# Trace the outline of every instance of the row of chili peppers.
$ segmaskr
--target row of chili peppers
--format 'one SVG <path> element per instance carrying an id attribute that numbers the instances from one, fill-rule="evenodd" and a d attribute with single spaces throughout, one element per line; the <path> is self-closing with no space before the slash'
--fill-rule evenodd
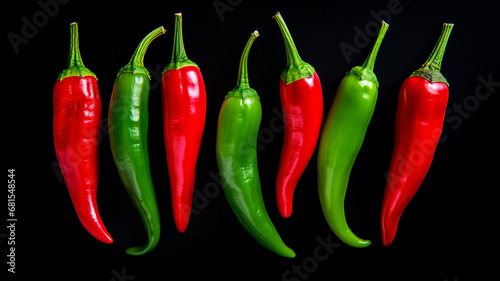
<path id="1" fill-rule="evenodd" d="M 285 129 L 283 146 L 276 182 L 277 205 L 281 215 L 286 218 L 291 215 L 294 190 L 319 141 L 318 160 L 318 187 L 320 202 L 327 222 L 339 239 L 352 247 L 366 247 L 372 242 L 357 237 L 348 227 L 344 211 L 344 200 L 352 167 L 362 144 L 376 104 L 379 84 L 373 71 L 376 57 L 389 24 L 383 22 L 372 49 L 363 65 L 352 68 L 341 82 L 320 134 L 323 118 L 323 100 L 320 79 L 312 66 L 302 60 L 281 14 L 277 13 L 273 17 L 277 22 L 284 40 L 287 64 L 281 75 L 280 93 Z M 440 72 L 443 55 L 453 24 L 444 24 L 441 35 L 431 55 L 422 67 L 405 80 L 400 90 L 397 110 L 394 148 L 382 207 L 381 224 L 383 245 L 388 245 L 393 241 L 400 216 L 420 185 L 429 168 L 441 133 L 448 96 L 448 83 Z M 100 217 L 96 202 L 99 163 L 98 144 L 102 111 L 96 76 L 83 63 L 80 55 L 77 23 L 72 23 L 68 68 L 61 73 L 55 85 L 53 97 L 54 113 L 53 124 L 56 155 L 77 214 L 82 224 L 95 238 L 106 243 L 113 242 Z M 262 196 L 257 163 L 257 139 L 262 113 L 260 99 L 256 91 L 249 86 L 247 64 L 250 48 L 259 34 L 256 30 L 248 40 L 241 56 L 236 87 L 226 95 L 220 111 L 217 129 L 216 156 L 225 195 L 237 218 L 250 234 L 265 247 L 284 257 L 295 257 L 295 252 L 284 244 L 267 213 Z M 148 238 L 144 244 L 125 250 L 130 255 L 142 255 L 154 249 L 160 238 L 160 219 L 150 171 L 147 141 L 148 125 L 148 103 L 150 76 L 143 63 L 147 48 L 154 39 L 165 33 L 165 28 L 159 27 L 146 36 L 140 43 L 128 64 L 121 68 L 114 83 L 108 114 L 111 151 L 122 182 L 142 217 Z M 187 58 L 183 43 L 182 14 L 175 15 L 174 47 L 171 61 L 164 70 L 161 83 L 164 135 L 174 218 L 178 230 L 184 233 L 189 221 L 193 195 L 196 164 L 204 129 L 206 110 L 206 92 L 203 78 L 198 66 Z"/>

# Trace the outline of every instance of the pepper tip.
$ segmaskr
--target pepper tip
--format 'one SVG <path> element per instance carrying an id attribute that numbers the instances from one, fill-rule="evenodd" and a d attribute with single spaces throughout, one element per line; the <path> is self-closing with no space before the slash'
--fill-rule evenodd
<path id="1" fill-rule="evenodd" d="M 101 238 L 99 238 L 97 239 L 104 243 L 108 244 L 112 244 L 114 241 L 112 237 L 108 234 L 107 235 Z"/>
<path id="2" fill-rule="evenodd" d="M 272 18 L 274 18 L 280 15 L 280 14 L 279 10 L 275 15 L 272 16 Z"/>
<path id="3" fill-rule="evenodd" d="M 286 249 L 284 249 L 284 251 L 279 254 L 283 256 L 283 257 L 290 258 L 294 258 L 296 257 L 296 253 L 290 248 L 286 247 Z"/>
<path id="4" fill-rule="evenodd" d="M 390 225 L 385 217 L 382 217 L 381 221 L 382 243 L 385 247 L 391 244 L 395 238 L 397 227 L 397 220 L 395 225 Z"/>

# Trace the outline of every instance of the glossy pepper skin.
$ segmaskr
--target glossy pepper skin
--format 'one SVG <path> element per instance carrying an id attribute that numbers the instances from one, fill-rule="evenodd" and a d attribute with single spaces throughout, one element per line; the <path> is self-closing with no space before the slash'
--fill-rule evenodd
<path id="1" fill-rule="evenodd" d="M 369 246 L 372 241 L 359 238 L 351 231 L 347 224 L 344 209 L 344 202 L 351 170 L 362 145 L 366 132 L 374 111 L 378 95 L 379 84 L 373 69 L 377 54 L 388 27 L 387 23 L 383 22 L 377 39 L 369 55 L 362 66 L 357 66 L 350 70 L 340 83 L 336 95 L 325 122 L 319 143 L 318 158 L 318 186 L 319 196 L 324 215 L 329 225 L 338 238 L 350 246 L 360 248 Z"/>
<path id="2" fill-rule="evenodd" d="M 96 76 L 89 69 L 85 67 L 82 61 L 79 48 L 78 26 L 76 21 L 69 26 L 71 35 L 68 68 L 61 73 L 55 84 L 53 92 L 53 132 L 56 155 L 65 181 L 78 217 L 85 229 L 97 239 L 105 243 L 112 243 L 113 240 L 102 222 L 97 206 L 96 197 L 99 171 L 99 149 L 98 149 L 102 109 Z"/>
<path id="3" fill-rule="evenodd" d="M 398 223 L 402 213 L 417 191 L 429 169 L 441 134 L 449 94 L 448 83 L 440 71 L 444 53 L 453 24 L 444 24 L 442 32 L 437 44 L 425 64 L 405 80 L 400 90 L 396 118 L 394 147 L 383 201 L 381 219 L 382 241 L 386 246 L 392 243 L 396 233 Z"/>
<path id="4" fill-rule="evenodd" d="M 147 142 L 148 124 L 148 104 L 150 81 L 149 73 L 143 65 L 143 58 L 150 43 L 159 36 L 165 33 L 164 27 L 159 27 L 146 36 L 140 43 L 128 64 L 120 70 L 114 83 L 110 104 L 108 117 L 109 123 L 109 132 L 112 154 L 122 182 L 139 212 L 144 223 L 149 241 L 140 246 L 128 248 L 126 252 L 132 255 L 143 255 L 154 249 L 158 242 L 160 235 L 160 222 L 155 193 L 151 177 Z"/>
<path id="5" fill-rule="evenodd" d="M 323 116 L 323 100 L 321 84 L 318 75 L 312 66 L 302 60 L 298 53 L 290 33 L 279 11 L 273 17 L 277 22 L 283 37 L 287 58 L 287 66 L 281 75 L 280 84 L 280 96 L 284 120 L 284 140 L 276 182 L 277 205 L 281 215 L 286 218 L 290 216 L 292 212 L 293 196 L 295 188 L 315 149 L 321 128 Z"/>
<path id="6" fill-rule="evenodd" d="M 257 241 L 270 250 L 285 257 L 294 257 L 295 253 L 285 245 L 276 230 L 265 208 L 261 190 L 257 161 L 257 143 L 258 131 L 261 120 L 262 110 L 259 97 L 256 91 L 249 86 L 247 68 L 247 60 L 250 47 L 259 34 L 256 30 L 247 42 L 240 61 L 237 86 L 227 94 L 221 108 L 218 121 L 216 148 L 216 155 L 224 193 L 233 211 L 240 222 L 245 228 Z"/>
<path id="7" fill-rule="evenodd" d="M 176 228 L 183 233 L 187 227 L 190 217 L 195 180 L 196 164 L 204 130 L 206 111 L 206 93 L 204 81 L 199 67 L 193 62 L 187 58 L 184 48 L 182 30 L 182 14 L 178 12 L 175 16 L 175 30 L 172 60 L 163 72 L 162 85 L 163 120 L 166 152 L 170 180 L 173 212 Z"/>

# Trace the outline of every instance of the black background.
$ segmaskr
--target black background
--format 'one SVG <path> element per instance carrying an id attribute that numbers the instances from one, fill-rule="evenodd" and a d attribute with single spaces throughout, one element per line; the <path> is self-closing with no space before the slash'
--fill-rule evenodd
<path id="1" fill-rule="evenodd" d="M 338 84 L 348 70 L 364 61 L 374 39 L 365 47 L 355 43 L 356 27 L 362 30 L 376 19 L 372 14 L 384 10 L 390 1 L 253 1 L 248 0 L 125 2 L 114 3 L 72 0 L 60 5 L 53 16 L 39 17 L 37 30 L 16 53 L 7 36 L 11 32 L 22 36 L 23 16 L 33 23 L 33 16 L 44 9 L 36 2 L 9 1 L 2 6 L 2 112 L 3 174 L 13 167 L 16 177 L 16 275 L 6 272 L 7 237 L 1 236 L 2 274 L 18 280 L 49 278 L 53 280 L 245 280 L 281 280 L 285 277 L 297 280 L 461 280 L 498 279 L 499 246 L 498 159 L 499 87 L 490 88 L 490 95 L 480 100 L 475 97 L 475 90 L 481 83 L 478 76 L 500 82 L 498 1 L 395 1 L 398 12 L 381 15 L 390 25 L 374 68 L 380 83 L 378 103 L 363 145 L 352 171 L 346 202 L 347 220 L 354 233 L 373 242 L 367 249 L 355 249 L 341 243 L 332 233 L 323 217 L 316 190 L 316 153 L 312 158 L 296 189 L 293 215 L 287 219 L 281 218 L 277 210 L 274 185 L 284 133 L 271 125 L 281 111 L 278 86 L 279 76 L 286 63 L 282 38 L 272 17 L 278 10 L 282 13 L 303 59 L 315 67 L 322 81 L 325 115 L 334 97 Z M 163 25 L 168 32 L 151 43 L 144 62 L 152 71 L 150 100 L 149 147 L 152 174 L 162 221 L 162 237 L 156 249 L 145 256 L 135 257 L 125 254 L 125 248 L 140 244 L 146 239 L 142 222 L 120 181 L 111 156 L 107 132 L 102 133 L 98 202 L 102 219 L 115 241 L 111 246 L 98 242 L 86 232 L 77 219 L 64 183 L 53 166 L 56 161 L 52 136 L 52 90 L 56 77 L 67 65 L 69 23 L 79 22 L 81 54 L 85 65 L 97 75 L 105 119 L 114 78 L 119 69 L 127 63 L 140 40 L 154 28 Z M 394 243 L 387 247 L 381 245 L 379 216 L 392 149 L 396 107 L 399 88 L 405 78 L 426 60 L 436 42 L 444 22 L 455 23 L 444 58 L 442 72 L 450 83 L 449 114 L 443 128 L 444 135 L 426 178 L 402 217 Z M 266 207 L 281 237 L 298 255 L 293 259 L 283 258 L 260 246 L 241 226 L 232 212 L 216 180 L 215 139 L 218 113 L 226 93 L 234 87 L 240 54 L 249 35 L 256 28 L 261 34 L 252 47 L 249 59 L 250 84 L 260 94 L 263 111 L 261 128 L 271 132 L 260 137 L 259 168 Z M 197 200 L 194 205 L 199 212 L 192 215 L 186 233 L 178 233 L 173 222 L 161 119 L 160 72 L 170 61 L 173 38 L 174 15 L 183 12 L 185 45 L 188 57 L 200 65 L 207 88 L 207 117 L 196 177 Z M 314 250 L 321 245 L 320 240 L 341 244 L 323 261 L 314 260 Z M 361 48 L 348 59 L 339 47 L 342 42 Z M 230 9 L 218 11 L 214 4 L 227 4 Z M 302 274 L 285 273 L 299 267 Z M 7 200 L 4 196 L 2 204 L 6 210 Z M 9 233 L 3 226 L 0 233 Z"/>

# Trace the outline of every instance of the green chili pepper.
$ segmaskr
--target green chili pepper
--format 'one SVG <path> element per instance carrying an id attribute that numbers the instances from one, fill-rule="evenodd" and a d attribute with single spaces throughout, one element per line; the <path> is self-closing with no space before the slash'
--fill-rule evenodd
<path id="1" fill-rule="evenodd" d="M 109 131 L 112 153 L 122 182 L 126 188 L 134 204 L 139 211 L 147 232 L 148 241 L 140 246 L 128 248 L 126 252 L 132 255 L 143 255 L 154 249 L 158 242 L 160 235 L 160 225 L 159 214 L 153 185 L 151 177 L 147 142 L 148 124 L 148 103 L 150 83 L 150 76 L 143 64 L 144 55 L 150 43 L 159 36 L 165 33 L 164 27 L 159 27 L 146 36 L 141 42 L 134 53 L 129 63 L 119 71 L 113 87 L 108 116 L 109 120 Z"/>
<path id="2" fill-rule="evenodd" d="M 350 229 L 347 224 L 344 211 L 344 201 L 350 173 L 356 157 L 361 147 L 370 121 L 374 111 L 378 94 L 378 88 L 379 84 L 373 70 L 376 56 L 388 27 L 387 23 L 383 22 L 377 39 L 368 57 L 362 66 L 357 66 L 350 70 L 340 83 L 333 103 L 328 115 L 321 135 L 318 154 L 318 181 L 319 197 L 326 220 L 333 231 L 343 242 L 354 247 L 366 247 L 371 244 L 370 240 L 359 239 Z"/>
<path id="3" fill-rule="evenodd" d="M 254 89 L 250 88 L 248 80 L 247 63 L 248 55 L 251 45 L 259 34 L 256 30 L 247 42 L 240 61 L 237 86 L 227 94 L 221 108 L 218 121 L 216 152 L 218 165 L 220 172 L 224 192 L 231 207 L 239 221 L 252 236 L 265 247 L 284 257 L 294 257 L 295 253 L 285 245 L 276 230 L 265 208 L 262 195 L 257 164 L 257 138 L 262 114 L 262 110 L 258 94 Z"/>

